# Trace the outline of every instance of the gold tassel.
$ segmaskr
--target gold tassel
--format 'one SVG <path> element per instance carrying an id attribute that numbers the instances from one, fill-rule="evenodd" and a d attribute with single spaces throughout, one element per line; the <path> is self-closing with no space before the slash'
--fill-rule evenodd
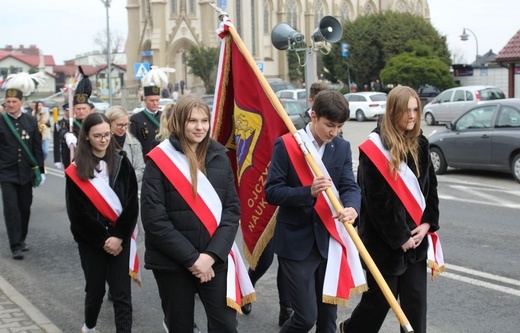
<path id="1" fill-rule="evenodd" d="M 129 274 L 133 281 L 139 285 L 140 288 L 141 286 L 141 282 L 138 278 L 138 274 L 135 272 L 131 270 L 129 270 Z"/>
<path id="2" fill-rule="evenodd" d="M 446 269 L 445 265 L 439 266 L 435 261 L 429 260 L 428 261 L 428 267 L 432 269 L 432 281 L 441 273 L 446 271 Z"/>
<path id="3" fill-rule="evenodd" d="M 224 79 L 221 83 L 222 87 L 222 91 L 227 91 L 229 80 L 230 65 L 231 57 L 230 58 L 231 50 L 231 38 L 232 38 L 230 34 L 228 34 L 225 41 L 226 45 L 226 62 L 222 65 L 224 66 L 223 75 Z M 218 113 L 218 118 L 216 122 L 216 126 L 214 132 L 214 137 L 219 137 L 221 125 L 223 121 L 222 117 L 223 117 L 222 111 Z M 226 94 L 222 94 L 219 101 L 219 105 L 216 106 L 218 110 L 222 110 L 225 104 L 226 100 Z"/>
<path id="4" fill-rule="evenodd" d="M 276 209 L 267 225 L 261 235 L 256 244 L 252 255 L 244 244 L 244 255 L 250 266 L 253 270 L 255 269 L 259 259 L 265 248 L 269 242 L 273 237 L 276 224 L 276 218 L 278 211 L 278 207 Z"/>

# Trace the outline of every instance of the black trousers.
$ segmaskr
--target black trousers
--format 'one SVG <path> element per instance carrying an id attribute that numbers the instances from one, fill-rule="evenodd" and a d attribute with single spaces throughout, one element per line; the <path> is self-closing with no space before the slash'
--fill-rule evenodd
<path id="1" fill-rule="evenodd" d="M 27 235 L 30 216 L 30 210 L 33 198 L 32 191 L 32 184 L 29 182 L 23 185 L 7 182 L 2 182 L 1 185 L 4 216 L 11 251 L 21 250 L 24 244 Z"/>
<path id="2" fill-rule="evenodd" d="M 116 330 L 117 333 L 124 333 L 131 332 L 132 326 L 131 278 L 129 275 L 129 267 L 130 245 L 129 240 L 125 240 L 122 244 L 123 249 L 118 256 L 110 255 L 101 248 L 86 244 L 78 244 L 79 253 L 86 282 L 85 293 L 85 323 L 88 328 L 95 328 L 97 321 L 105 293 L 105 282 L 108 283 L 109 288 L 112 298 L 114 310 Z"/>
<path id="3" fill-rule="evenodd" d="M 259 259 L 257 265 L 253 271 L 251 268 L 248 271 L 249 277 L 254 287 L 256 282 L 264 275 L 271 265 L 274 258 L 273 243 L 272 239 L 267 245 Z M 289 294 L 283 271 L 280 265 L 278 265 L 277 276 L 277 286 L 279 298 L 280 305 L 287 307 L 291 306 Z"/>
<path id="4" fill-rule="evenodd" d="M 409 265 L 404 274 L 397 276 L 383 275 L 384 278 L 395 297 L 399 297 L 400 306 L 410 323 L 415 333 L 426 333 L 427 293 L 427 273 L 425 260 L 414 264 Z M 378 333 L 385 319 L 390 307 L 384 296 L 372 275 L 367 270 L 367 283 L 369 290 L 363 294 L 359 303 L 352 313 L 351 318 L 346 321 L 344 327 L 344 331 L 350 333 Z"/>
<path id="5" fill-rule="evenodd" d="M 208 282 L 202 283 L 187 270 L 177 271 L 163 271 L 153 270 L 154 275 L 157 283 L 161 302 L 168 326 L 169 332 L 182 333 L 193 333 L 194 313 L 195 300 L 193 295 L 197 292 L 204 306 L 208 322 L 208 333 L 230 333 L 237 332 L 237 326 L 236 311 L 227 306 L 226 296 L 227 270 L 218 272 L 215 272 L 215 277 Z"/>
<path id="6" fill-rule="evenodd" d="M 291 303 L 294 313 L 285 323 L 279 332 L 301 333 L 308 332 L 316 325 L 316 333 L 336 333 L 337 305 L 322 303 L 323 287 L 327 260 L 322 258 L 315 245 L 308 257 L 302 261 L 295 261 L 279 257 L 279 264 L 284 272 L 290 296 Z"/>

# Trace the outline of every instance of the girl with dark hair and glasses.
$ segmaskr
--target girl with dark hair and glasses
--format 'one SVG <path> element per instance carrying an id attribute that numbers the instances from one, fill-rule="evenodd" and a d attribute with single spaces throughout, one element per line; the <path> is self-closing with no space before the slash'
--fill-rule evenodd
<path id="1" fill-rule="evenodd" d="M 131 332 L 132 322 L 131 279 L 129 271 L 131 237 L 136 225 L 138 214 L 137 182 L 135 172 L 124 151 L 117 149 L 110 130 L 110 123 L 105 115 L 94 113 L 86 117 L 79 133 L 78 143 L 74 161 L 66 170 L 66 197 L 67 211 L 71 224 L 71 230 L 78 247 L 82 267 L 86 281 L 85 320 L 81 332 L 96 332 L 95 328 L 105 292 L 105 280 L 108 284 L 113 301 L 116 329 L 118 333 Z"/>

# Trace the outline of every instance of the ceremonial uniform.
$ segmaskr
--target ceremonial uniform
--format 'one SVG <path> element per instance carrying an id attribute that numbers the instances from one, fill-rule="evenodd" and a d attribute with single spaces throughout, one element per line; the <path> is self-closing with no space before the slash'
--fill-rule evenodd
<path id="1" fill-rule="evenodd" d="M 66 133 L 70 133 L 70 124 L 68 119 L 63 118 L 55 124 L 54 133 L 54 159 L 55 163 L 59 162 L 63 163 L 65 169 L 69 166 L 71 162 L 70 157 L 70 148 L 67 144 L 64 137 Z M 78 136 L 81 125 L 81 121 L 77 120 L 73 122 L 73 132 L 76 137 Z"/>
<path id="2" fill-rule="evenodd" d="M 2 193 L 4 216 L 10 247 L 14 259 L 23 259 L 22 251 L 27 250 L 25 242 L 28 230 L 32 200 L 32 188 L 36 181 L 35 168 L 44 173 L 44 166 L 42 140 L 37 120 L 34 116 L 22 112 L 17 104 L 21 104 L 22 98 L 22 90 L 7 87 L 6 92 L 6 112 L 0 116 L 0 182 Z M 17 138 L 17 135 L 24 142 L 31 155 L 27 153 Z M 13 132 L 8 122 L 14 127 L 16 133 Z M 27 73 L 21 73 L 28 77 Z"/>
<path id="3" fill-rule="evenodd" d="M 141 144 L 142 148 L 143 158 L 147 155 L 146 154 L 158 144 L 157 140 L 155 139 L 157 134 L 159 130 L 159 126 L 155 125 L 151 119 L 144 113 L 147 112 L 149 116 L 153 117 L 157 122 L 159 124 L 162 111 L 157 111 L 153 113 L 144 108 L 142 111 L 138 113 L 131 116 L 130 121 L 130 132 Z"/>

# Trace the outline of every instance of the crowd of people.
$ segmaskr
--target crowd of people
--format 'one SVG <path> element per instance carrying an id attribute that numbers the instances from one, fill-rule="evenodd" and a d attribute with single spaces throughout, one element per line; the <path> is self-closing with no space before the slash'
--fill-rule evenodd
<path id="1" fill-rule="evenodd" d="M 74 119 L 68 119 L 68 111 L 54 126 L 54 161 L 57 168 L 64 170 L 66 177 L 65 197 L 71 232 L 76 242 L 85 279 L 85 305 L 82 332 L 95 332 L 107 284 L 113 304 L 116 332 L 132 332 L 132 279 L 139 282 L 137 271 L 132 265 L 139 212 L 145 233 L 144 267 L 152 271 L 157 284 L 166 332 L 190 333 L 197 329 L 194 320 L 194 295 L 198 294 L 206 312 L 208 332 L 238 332 L 237 312 L 251 313 L 251 304 L 229 303 L 229 271 L 241 268 L 229 259 L 240 222 L 240 202 L 236 191 L 234 172 L 225 147 L 210 137 L 211 114 L 207 103 L 193 95 L 185 95 L 158 111 L 162 82 L 154 82 L 143 89 L 144 110 L 132 115 L 122 106 L 111 106 L 105 114 L 94 113 L 87 102 L 92 90 L 87 76 L 82 78 L 73 97 Z M 426 271 L 428 248 L 427 236 L 439 229 L 437 182 L 431 164 L 427 141 L 420 129 L 421 104 L 416 92 L 408 87 L 398 86 L 389 93 L 386 112 L 361 148 L 357 178 L 353 173 L 351 145 L 339 135 L 349 117 L 349 106 L 343 95 L 315 83 L 311 88 L 310 107 L 298 132 L 324 174 L 315 177 L 292 136 L 285 135 L 275 140 L 265 186 L 266 202 L 279 207 L 274 234 L 255 270 L 249 269 L 247 281 L 237 280 L 238 285 L 254 285 L 270 266 L 276 253 L 279 265 L 277 275 L 280 309 L 278 320 L 281 332 L 307 332 L 316 326 L 316 332 L 337 332 L 337 306 L 323 297 L 330 272 L 338 269 L 330 258 L 336 255 L 334 220 L 355 225 L 367 249 L 416 332 L 426 332 Z M 33 188 L 45 182 L 46 141 L 51 138 L 49 118 L 37 102 L 32 113 L 21 113 L 22 97 L 30 93 L 7 81 L 5 111 L 0 118 L 0 179 L 5 221 L 13 259 L 21 260 L 29 249 L 25 241 L 28 229 Z M 348 319 L 340 322 L 339 332 L 379 332 L 389 308 L 382 291 L 371 272 L 365 266 L 367 290 Z M 420 204 L 420 214 L 413 212 L 395 182 L 401 180 Z M 343 209 L 331 212 L 324 195 L 330 188 L 341 204 Z"/>

